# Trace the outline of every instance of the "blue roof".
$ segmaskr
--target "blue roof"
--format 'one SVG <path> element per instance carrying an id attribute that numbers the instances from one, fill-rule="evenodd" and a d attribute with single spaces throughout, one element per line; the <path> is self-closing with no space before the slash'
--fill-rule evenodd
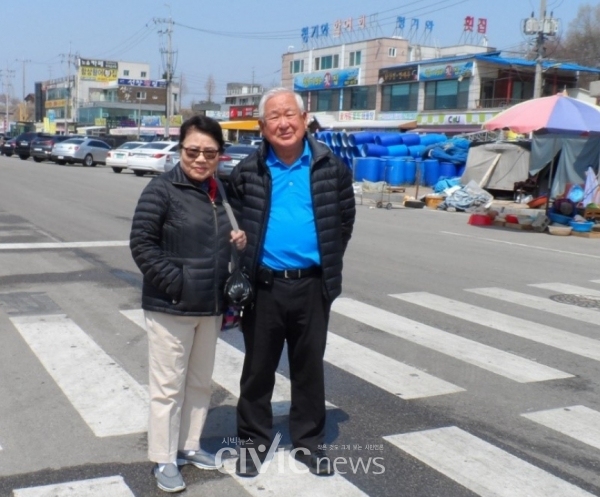
<path id="1" fill-rule="evenodd" d="M 381 69 L 399 68 L 407 66 L 431 64 L 441 64 L 470 59 L 485 61 L 495 64 L 510 66 L 535 67 L 537 61 L 518 58 L 506 58 L 500 56 L 500 51 L 476 54 L 468 54 L 456 56 L 425 60 L 415 61 L 389 66 Z M 556 68 L 563 70 L 596 73 L 600 74 L 600 69 L 583 66 L 575 63 L 565 62 L 561 62 L 548 60 L 541 63 L 544 69 Z"/>

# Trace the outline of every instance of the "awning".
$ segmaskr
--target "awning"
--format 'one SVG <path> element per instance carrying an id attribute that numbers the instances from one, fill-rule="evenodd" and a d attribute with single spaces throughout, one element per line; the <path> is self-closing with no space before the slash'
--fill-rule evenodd
<path id="1" fill-rule="evenodd" d="M 219 122 L 222 129 L 233 130 L 255 131 L 259 131 L 259 127 L 258 120 L 245 120 L 243 121 L 223 121 Z"/>
<path id="2" fill-rule="evenodd" d="M 437 133 L 458 134 L 476 132 L 485 131 L 481 125 L 460 125 L 424 126 L 422 125 L 412 130 L 412 132 L 417 133 Z"/>

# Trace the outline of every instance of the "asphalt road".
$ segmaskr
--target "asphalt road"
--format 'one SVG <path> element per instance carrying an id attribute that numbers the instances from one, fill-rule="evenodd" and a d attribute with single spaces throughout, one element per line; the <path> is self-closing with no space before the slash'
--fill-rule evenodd
<path id="1" fill-rule="evenodd" d="M 329 454 L 338 459 L 338 474 L 330 480 L 293 472 L 281 450 L 266 474 L 244 482 L 231 475 L 183 468 L 189 495 L 311 495 L 440 497 L 495 496 L 569 497 L 600 494 L 600 403 L 597 395 L 600 379 L 600 239 L 552 236 L 523 231 L 469 226 L 467 214 L 397 208 L 390 210 L 376 209 L 366 204 L 358 207 L 356 228 L 345 259 L 343 296 L 334 303 L 326 358 Z M 0 496 L 158 496 L 146 457 L 145 420 L 147 373 L 146 332 L 139 326 L 141 278 L 126 247 L 131 219 L 138 196 L 150 178 L 114 173 L 106 167 L 64 166 L 0 157 L 0 470 Z M 243 349 L 238 332 L 226 332 L 219 343 L 212 404 L 202 444 L 214 451 L 234 445 L 237 377 Z M 285 360 L 281 365 L 274 410 L 284 413 L 289 395 Z M 280 447 L 289 449 L 285 415 L 278 417 L 275 429 L 284 435 Z"/>

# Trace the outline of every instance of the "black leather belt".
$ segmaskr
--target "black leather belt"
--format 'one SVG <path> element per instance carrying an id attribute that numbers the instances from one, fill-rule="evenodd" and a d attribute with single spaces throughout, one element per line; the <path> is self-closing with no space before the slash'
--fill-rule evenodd
<path id="1" fill-rule="evenodd" d="M 260 266 L 258 271 L 259 277 L 266 274 L 271 273 L 272 277 L 275 278 L 290 279 L 294 280 L 309 277 L 317 276 L 321 275 L 321 267 L 317 266 L 313 266 L 308 268 L 300 269 L 273 270 L 269 268 L 264 266 Z"/>

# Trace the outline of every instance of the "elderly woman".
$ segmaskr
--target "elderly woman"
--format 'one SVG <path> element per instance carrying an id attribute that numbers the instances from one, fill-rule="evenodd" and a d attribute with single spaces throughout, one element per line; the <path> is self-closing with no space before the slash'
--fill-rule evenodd
<path id="1" fill-rule="evenodd" d="M 218 469 L 213 455 L 200 448 L 200 437 L 209 407 L 216 343 L 225 306 L 223 296 L 232 246 L 241 251 L 247 241 L 243 231 L 233 231 L 222 203 L 214 176 L 225 143 L 218 122 L 203 116 L 194 116 L 182 124 L 179 139 L 181 154 L 180 162 L 174 169 L 153 179 L 142 192 L 133 219 L 130 241 L 132 255 L 143 275 L 142 305 L 148 332 L 150 407 L 148 442 L 149 459 L 157 464 L 152 469 L 159 488 L 168 492 L 182 491 L 186 486 L 177 466 L 190 464 L 203 469 Z"/>

